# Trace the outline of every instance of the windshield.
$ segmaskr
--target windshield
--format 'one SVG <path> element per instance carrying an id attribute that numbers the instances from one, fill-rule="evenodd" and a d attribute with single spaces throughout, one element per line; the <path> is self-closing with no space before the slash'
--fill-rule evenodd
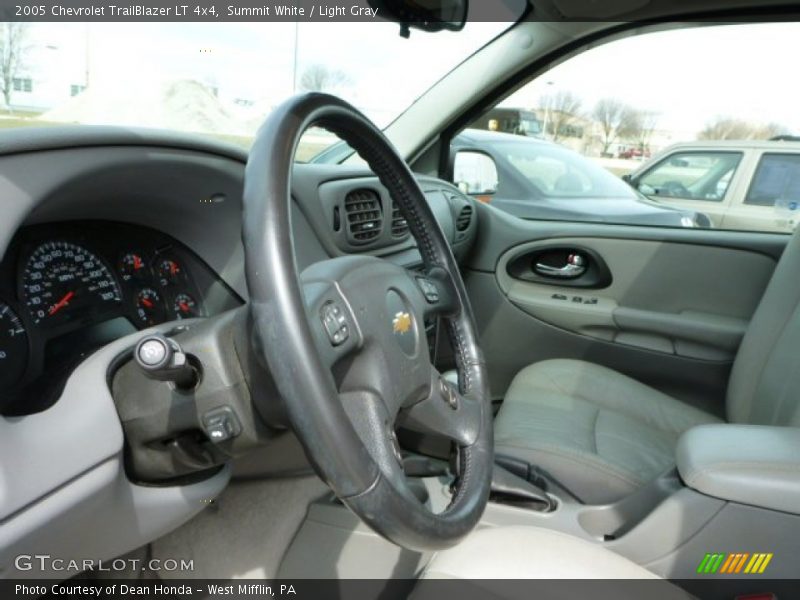
<path id="1" fill-rule="evenodd" d="M 284 23 L 93 23 L 89 24 L 3 23 L 3 39 L 14 40 L 15 48 L 3 48 L 2 81 L 5 101 L 0 113 L 0 126 L 8 128 L 60 124 L 114 125 L 161 128 L 207 135 L 249 147 L 257 128 L 276 105 L 294 93 L 313 91 L 331 92 L 351 102 L 382 128 L 386 126 L 441 77 L 507 27 L 509 23 L 470 23 L 459 33 L 428 33 L 415 30 L 409 39 L 401 38 L 397 24 L 385 22 L 357 23 Z M 337 140 L 328 133 L 310 130 L 298 150 L 298 160 L 308 159 Z"/>
<path id="2" fill-rule="evenodd" d="M 577 198 L 639 199 L 639 195 L 627 184 L 606 170 L 576 153 L 554 144 L 522 142 L 513 141 L 493 143 L 494 150 L 528 180 L 542 196 L 558 198 L 564 197 Z"/>
<path id="3" fill-rule="evenodd" d="M 524 134 L 529 135 L 535 135 L 541 133 L 541 129 L 538 120 L 532 119 L 522 119 L 520 123 L 520 128 Z"/>

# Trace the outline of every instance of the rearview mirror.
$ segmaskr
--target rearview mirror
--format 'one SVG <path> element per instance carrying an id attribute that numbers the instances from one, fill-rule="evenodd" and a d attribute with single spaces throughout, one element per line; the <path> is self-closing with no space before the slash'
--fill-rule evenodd
<path id="1" fill-rule="evenodd" d="M 368 0 L 368 4 L 377 11 L 378 16 L 400 24 L 402 37 L 408 37 L 410 32 L 408 28 L 412 27 L 429 32 L 435 32 L 443 30 L 460 31 L 465 26 L 468 8 L 468 0 Z"/>
<path id="2" fill-rule="evenodd" d="M 488 155 L 482 152 L 467 150 L 461 150 L 456 153 L 453 165 L 453 183 L 464 193 L 476 196 L 483 196 L 495 194 L 497 190 L 499 181 L 497 167 L 494 160 Z"/>

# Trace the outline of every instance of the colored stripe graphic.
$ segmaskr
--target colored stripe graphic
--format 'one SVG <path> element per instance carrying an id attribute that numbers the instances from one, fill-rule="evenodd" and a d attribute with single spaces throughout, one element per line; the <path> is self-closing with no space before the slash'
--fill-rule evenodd
<path id="1" fill-rule="evenodd" d="M 773 553 L 706 553 L 696 569 L 697 574 L 763 574 L 773 557 Z"/>

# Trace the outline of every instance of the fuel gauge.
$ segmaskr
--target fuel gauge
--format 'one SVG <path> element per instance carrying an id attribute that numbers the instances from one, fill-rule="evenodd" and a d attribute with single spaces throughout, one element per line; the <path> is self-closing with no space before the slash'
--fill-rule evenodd
<path id="1" fill-rule="evenodd" d="M 157 291 L 151 288 L 144 288 L 138 292 L 135 299 L 136 307 L 136 315 L 141 325 L 150 326 L 163 322 L 167 320 L 167 316 L 163 301 Z"/>
<path id="2" fill-rule="evenodd" d="M 199 316 L 200 312 L 196 302 L 193 297 L 186 293 L 180 293 L 175 298 L 173 305 L 173 310 L 175 315 L 179 319 L 193 318 Z"/>

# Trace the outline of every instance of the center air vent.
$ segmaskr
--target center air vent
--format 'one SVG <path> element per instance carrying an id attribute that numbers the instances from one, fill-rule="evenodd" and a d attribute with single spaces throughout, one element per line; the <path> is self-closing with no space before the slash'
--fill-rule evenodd
<path id="1" fill-rule="evenodd" d="M 367 243 L 375 239 L 380 235 L 382 227 L 382 213 L 380 199 L 375 191 L 367 189 L 360 189 L 348 193 L 345 199 L 344 207 L 346 218 L 348 237 L 352 243 Z"/>
<path id="2" fill-rule="evenodd" d="M 473 207 L 469 205 L 465 205 L 461 210 L 458 215 L 456 222 L 456 227 L 459 232 L 462 232 L 468 229 L 471 223 L 473 211 Z"/>
<path id="3" fill-rule="evenodd" d="M 395 204 L 392 214 L 391 229 L 392 236 L 396 238 L 401 238 L 406 236 L 409 232 L 409 226 L 406 219 L 402 214 L 398 206 Z"/>

